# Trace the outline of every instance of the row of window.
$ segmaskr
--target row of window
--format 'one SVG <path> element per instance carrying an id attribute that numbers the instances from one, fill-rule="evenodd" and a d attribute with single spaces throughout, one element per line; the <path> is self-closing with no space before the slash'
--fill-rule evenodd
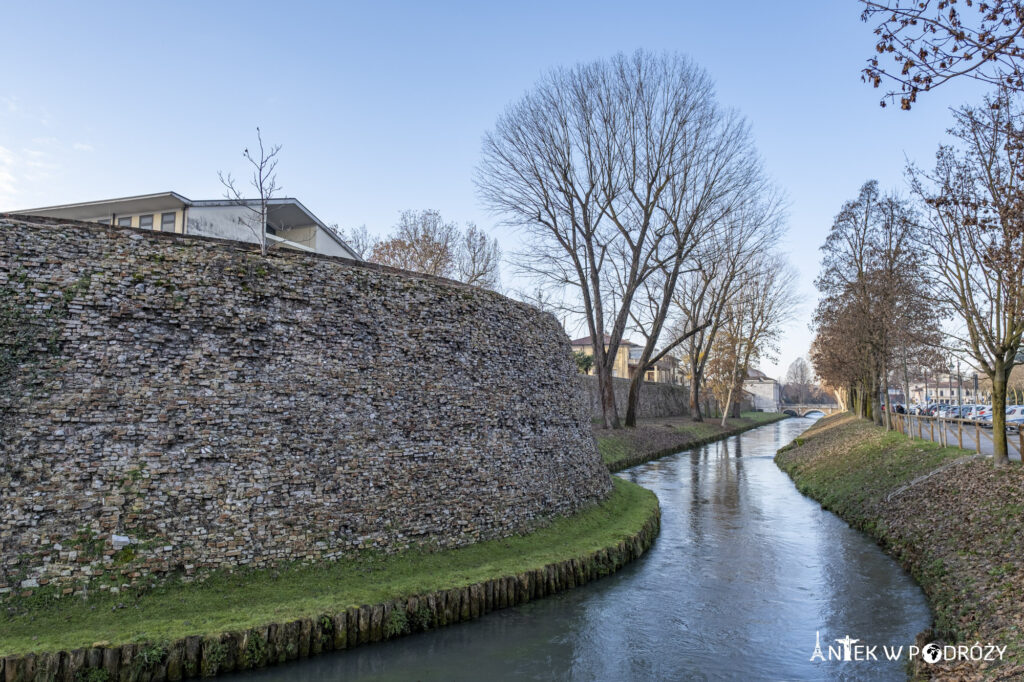
<path id="1" fill-rule="evenodd" d="M 968 389 L 964 389 L 961 395 L 970 396 L 972 390 Z M 943 389 L 938 389 L 938 397 L 944 397 L 945 393 Z M 922 389 L 918 388 L 914 388 L 914 392 L 918 393 L 922 393 Z M 955 390 L 950 392 L 950 396 L 956 396 L 957 394 Z"/>
<path id="2" fill-rule="evenodd" d="M 174 212 L 160 213 L 160 231 L 175 232 L 176 213 Z M 142 229 L 154 229 L 154 214 L 139 215 L 139 220 L 138 227 Z M 117 218 L 117 225 L 121 226 L 132 227 L 132 216 L 126 216 Z M 110 218 L 98 220 L 100 224 L 110 224 Z"/>

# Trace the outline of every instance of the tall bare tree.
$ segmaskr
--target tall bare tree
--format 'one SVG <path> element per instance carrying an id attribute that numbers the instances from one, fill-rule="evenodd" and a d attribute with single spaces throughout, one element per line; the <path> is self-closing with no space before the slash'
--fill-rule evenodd
<path id="1" fill-rule="evenodd" d="M 258 154 L 250 152 L 248 148 L 244 148 L 243 155 L 252 168 L 249 184 L 256 193 L 255 199 L 246 199 L 231 173 L 218 172 L 218 176 L 225 189 L 225 198 L 247 210 L 242 222 L 252 233 L 260 247 L 261 254 L 265 256 L 269 247 L 267 233 L 269 214 L 269 201 L 282 189 L 277 183 L 276 169 L 281 145 L 273 145 L 266 147 L 262 138 L 261 128 L 256 128 L 259 149 Z"/>
<path id="2" fill-rule="evenodd" d="M 724 318 L 710 348 L 706 365 L 707 384 L 721 408 L 723 427 L 729 415 L 738 416 L 739 395 L 752 365 L 762 358 L 771 359 L 777 351 L 777 342 L 784 325 L 791 317 L 796 305 L 795 274 L 782 258 L 773 254 L 762 254 L 752 262 L 751 267 L 745 272 L 739 290 L 727 302 Z"/>
<path id="3" fill-rule="evenodd" d="M 582 317 L 590 334 L 605 426 L 618 429 L 620 423 L 612 383 L 612 367 L 629 321 L 630 310 L 642 285 L 687 247 L 686 226 L 672 203 L 685 162 L 697 145 L 694 141 L 715 109 L 712 86 L 707 74 L 684 58 L 640 52 L 551 72 L 528 94 L 507 109 L 483 143 L 483 159 L 477 175 L 478 190 L 485 203 L 524 233 L 529 247 L 516 258 L 519 270 L 559 289 L 571 289 L 566 311 Z"/>
<path id="4" fill-rule="evenodd" d="M 670 339 L 688 334 L 682 346 L 688 365 L 691 416 L 695 422 L 703 420 L 700 395 L 707 363 L 718 332 L 729 318 L 729 306 L 739 292 L 752 264 L 760 253 L 769 249 L 779 235 L 782 218 L 781 208 L 776 200 L 762 198 L 744 205 L 744 209 L 731 212 L 709 239 L 705 239 L 694 252 L 694 259 L 700 266 L 683 274 L 673 294 L 674 318 Z"/>
<path id="5" fill-rule="evenodd" d="M 635 427 L 640 393 L 647 370 L 682 343 L 712 324 L 711 320 L 696 321 L 675 333 L 668 334 L 667 342 L 662 343 L 663 332 L 674 308 L 673 299 L 681 282 L 680 275 L 701 268 L 696 256 L 699 243 L 716 240 L 718 231 L 728 230 L 727 220 L 744 220 L 750 230 L 762 230 L 777 235 L 783 217 L 780 197 L 766 179 L 745 122 L 735 113 L 710 109 L 693 126 L 687 143 L 658 208 L 671 227 L 670 237 L 661 244 L 666 253 L 659 266 L 639 287 L 630 311 L 631 326 L 645 339 L 630 383 L 625 424 Z M 619 286 L 624 279 L 617 276 L 612 285 Z"/>
<path id="6" fill-rule="evenodd" d="M 909 109 L 918 96 L 955 78 L 965 77 L 1002 87 L 1024 90 L 1024 3 L 1017 0 L 969 0 L 959 3 L 955 0 L 861 0 L 864 6 L 862 21 L 876 22 L 876 56 L 868 60 L 868 65 L 863 71 L 864 79 L 877 88 L 885 81 L 892 81 L 897 89 L 886 94 L 880 102 L 882 106 L 898 98 L 902 109 Z"/>
<path id="7" fill-rule="evenodd" d="M 953 311 L 960 325 L 952 340 L 957 349 L 969 356 L 991 381 L 995 465 L 1009 462 L 1004 420 L 1007 382 L 1018 355 L 1024 333 L 1024 145 L 1024 112 L 1018 99 L 1004 90 L 980 107 L 963 107 L 955 113 L 954 144 L 940 146 L 934 170 L 927 173 L 912 167 L 909 172 L 913 189 L 928 209 L 923 240 L 930 253 L 930 272 L 936 285 L 932 296 Z"/>

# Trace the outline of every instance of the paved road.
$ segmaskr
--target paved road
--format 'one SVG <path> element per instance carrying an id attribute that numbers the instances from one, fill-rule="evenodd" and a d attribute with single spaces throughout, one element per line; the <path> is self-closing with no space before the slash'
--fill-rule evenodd
<path id="1" fill-rule="evenodd" d="M 993 456 L 993 434 L 992 429 L 977 427 L 973 424 L 943 421 L 932 418 L 904 415 L 900 415 L 906 420 L 910 430 L 910 434 L 916 437 L 920 434 L 923 439 L 943 442 L 949 445 L 959 445 L 958 435 L 962 438 L 962 448 L 977 451 L 989 456 Z M 1007 438 L 1010 460 L 1021 461 L 1021 439 L 1017 433 L 1009 433 Z M 944 441 L 942 431 L 944 427 L 946 431 Z M 957 434 L 959 429 L 963 429 L 961 433 Z"/>

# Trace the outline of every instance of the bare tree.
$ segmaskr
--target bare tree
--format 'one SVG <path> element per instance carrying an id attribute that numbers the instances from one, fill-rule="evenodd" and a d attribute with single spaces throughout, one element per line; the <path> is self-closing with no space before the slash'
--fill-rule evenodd
<path id="1" fill-rule="evenodd" d="M 330 226 L 351 248 L 360 259 L 368 260 L 372 251 L 380 241 L 376 236 L 370 234 L 365 224 L 356 228 L 344 229 L 335 224 Z"/>
<path id="2" fill-rule="evenodd" d="M 469 223 L 458 241 L 455 261 L 456 278 L 465 283 L 481 286 L 492 289 L 497 289 L 499 282 L 499 265 L 501 258 L 501 250 L 497 242 L 478 229 L 475 224 Z"/>
<path id="3" fill-rule="evenodd" d="M 746 124 L 737 114 L 709 108 L 694 124 L 675 168 L 670 170 L 668 184 L 658 209 L 671 227 L 670 236 L 659 245 L 665 253 L 658 267 L 639 287 L 629 312 L 632 326 L 645 340 L 630 384 L 625 424 L 635 427 L 640 393 L 647 370 L 682 343 L 712 324 L 711 320 L 693 320 L 688 327 L 679 329 L 657 350 L 666 324 L 673 310 L 673 299 L 683 273 L 701 267 L 695 256 L 699 243 L 716 239 L 716 232 L 727 229 L 725 221 L 743 219 L 751 230 L 765 230 L 777 235 L 782 219 L 781 201 L 765 177 Z M 616 277 L 612 282 L 617 291 L 624 279 L 616 268 Z M 613 265 L 627 261 L 612 258 Z"/>
<path id="4" fill-rule="evenodd" d="M 415 272 L 456 279 L 465 283 L 495 289 L 499 283 L 500 249 L 496 242 L 470 222 L 464 231 L 455 223 L 444 220 L 437 210 L 407 211 L 402 212 L 392 235 L 384 240 L 373 241 L 366 258 L 372 262 Z"/>
<path id="5" fill-rule="evenodd" d="M 992 391 L 994 458 L 996 466 L 1009 462 L 1005 429 L 1005 406 L 1008 379 L 1019 354 L 1024 327 L 1024 203 L 1024 114 L 1019 101 L 1004 90 L 980 107 L 963 107 L 955 113 L 955 125 L 951 131 L 957 146 L 940 146 L 934 171 L 926 173 L 915 168 L 909 170 L 913 190 L 928 208 L 923 241 L 930 253 L 929 270 L 935 283 L 933 297 L 953 310 L 961 326 L 951 336 L 956 350 L 969 356 L 991 381 Z"/>
<path id="6" fill-rule="evenodd" d="M 683 274 L 673 294 L 675 320 L 670 328 L 674 339 L 693 330 L 682 346 L 688 365 L 691 416 L 694 421 L 703 421 L 700 393 L 710 351 L 722 326 L 729 318 L 729 306 L 737 294 L 752 263 L 759 253 L 769 248 L 779 234 L 782 216 L 778 201 L 759 199 L 744 205 L 744 209 L 731 212 L 709 239 L 705 239 L 695 251 L 694 258 L 701 266 Z"/>
<path id="7" fill-rule="evenodd" d="M 791 319 L 797 304 L 795 284 L 796 274 L 781 256 L 770 253 L 758 255 L 745 274 L 740 291 L 730 302 L 725 327 L 727 365 L 732 362 L 728 377 L 732 381 L 727 386 L 722 411 L 722 424 L 724 427 L 734 397 L 740 390 L 752 364 L 759 359 L 774 359 L 778 349 L 777 344 L 785 324 Z"/>
<path id="8" fill-rule="evenodd" d="M 710 348 L 706 368 L 707 384 L 722 409 L 721 424 L 725 427 L 728 416 L 737 408 L 734 416 L 738 416 L 736 396 L 740 393 L 752 364 L 762 358 L 771 358 L 777 350 L 776 345 L 784 324 L 791 316 L 795 307 L 795 274 L 782 258 L 773 254 L 763 254 L 753 261 L 750 268 L 745 272 L 739 290 L 726 303 L 724 318 Z"/>
<path id="9" fill-rule="evenodd" d="M 644 282 L 678 254 L 682 241 L 675 235 L 686 228 L 672 219 L 670 187 L 688 150 L 693 147 L 694 130 L 714 109 L 712 86 L 706 74 L 683 57 L 653 56 L 640 50 L 630 57 L 619 54 L 614 59 L 553 71 L 521 100 L 507 109 L 483 143 L 483 160 L 476 177 L 480 196 L 491 209 L 505 216 L 506 224 L 521 228 L 530 246 L 516 258 L 518 269 L 552 287 L 571 290 L 566 311 L 582 317 L 591 335 L 605 427 L 618 428 L 620 424 L 612 383 L 612 366 L 627 326 L 634 299 Z"/>
<path id="10" fill-rule="evenodd" d="M 797 357 L 790 365 L 785 376 L 784 382 L 787 389 L 791 387 L 796 391 L 795 402 L 800 403 L 806 403 L 809 390 L 814 381 L 813 371 L 807 360 L 802 357 Z"/>
<path id="11" fill-rule="evenodd" d="M 414 211 L 405 209 L 401 214 L 393 236 L 377 243 L 371 251 L 370 260 L 393 267 L 441 277 L 450 277 L 454 272 L 456 243 L 458 238 L 458 226 L 454 223 L 445 221 L 437 210 Z"/>
<path id="12" fill-rule="evenodd" d="M 862 21 L 879 21 L 875 31 L 877 56 L 868 60 L 868 65 L 863 71 L 863 78 L 877 88 L 885 79 L 895 83 L 899 91 L 890 91 L 880 102 L 882 106 L 898 97 L 902 108 L 909 109 L 920 93 L 928 91 L 954 78 L 965 77 L 1019 91 L 1024 89 L 1024 3 L 1014 0 L 967 1 L 959 4 L 954 0 L 860 0 L 864 5 Z M 890 66 L 882 63 L 887 59 L 893 60 Z"/>
<path id="13" fill-rule="evenodd" d="M 243 156 L 252 167 L 249 184 L 257 195 L 253 200 L 244 198 L 232 174 L 218 171 L 218 177 L 225 189 L 224 196 L 234 204 L 246 208 L 246 214 L 241 220 L 252 233 L 260 247 L 261 254 L 265 256 L 268 250 L 267 230 L 269 215 L 269 202 L 282 188 L 277 184 L 276 169 L 281 145 L 273 145 L 266 149 L 262 138 L 261 129 L 256 127 L 259 149 L 258 157 L 247 148 L 243 149 Z"/>

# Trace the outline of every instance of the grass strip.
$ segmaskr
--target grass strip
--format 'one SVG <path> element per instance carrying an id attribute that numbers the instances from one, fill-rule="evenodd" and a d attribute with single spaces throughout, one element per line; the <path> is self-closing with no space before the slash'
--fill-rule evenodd
<path id="1" fill-rule="evenodd" d="M 934 442 L 908 438 L 897 431 L 888 431 L 848 414 L 842 414 L 822 419 L 778 454 L 775 461 L 791 476 L 800 492 L 820 502 L 823 506 L 859 527 L 870 526 L 876 518 L 871 506 L 896 489 L 950 461 L 973 454 L 954 446 L 944 447 Z M 811 443 L 814 447 L 800 447 Z"/>
<path id="2" fill-rule="evenodd" d="M 645 420 L 636 427 L 615 430 L 595 428 L 598 451 L 609 470 L 616 471 L 680 451 L 732 436 L 750 429 L 787 418 L 786 414 L 759 412 L 743 412 L 740 418 L 727 419 L 727 425 L 723 427 L 720 419 L 709 419 L 703 422 L 694 422 L 685 417 Z"/>
<path id="3" fill-rule="evenodd" d="M 363 555 L 356 559 L 310 565 L 297 564 L 278 568 L 216 572 L 200 583 L 171 582 L 143 594 L 92 595 L 86 600 L 68 597 L 27 610 L 18 610 L 16 601 L 0 619 L 0 656 L 86 647 L 101 641 L 112 647 L 122 643 L 168 641 L 191 635 L 208 635 L 304 618 L 366 604 L 374 604 L 425 592 L 462 587 L 497 577 L 512 575 L 609 547 L 637 533 L 658 509 L 657 496 L 645 489 L 616 477 L 612 494 L 602 503 L 571 517 L 562 517 L 529 534 L 475 544 L 462 548 L 435 552 L 411 551 L 391 556 Z"/>

